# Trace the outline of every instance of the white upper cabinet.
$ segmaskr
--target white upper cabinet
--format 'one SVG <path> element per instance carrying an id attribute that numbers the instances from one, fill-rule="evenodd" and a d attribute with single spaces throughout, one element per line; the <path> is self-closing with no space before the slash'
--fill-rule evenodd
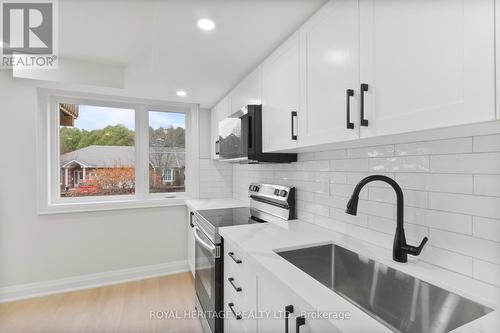
<path id="1" fill-rule="evenodd" d="M 500 0 L 495 0 L 495 6 L 496 12 L 495 17 L 496 21 L 495 25 L 496 29 L 496 66 L 496 98 L 497 104 L 496 111 L 497 119 L 500 119 Z"/>
<path id="2" fill-rule="evenodd" d="M 262 83 L 261 70 L 260 66 L 252 72 L 239 83 L 233 90 L 230 94 L 230 110 L 229 115 L 244 107 L 251 104 L 261 104 L 261 91 Z"/>
<path id="3" fill-rule="evenodd" d="M 368 137 L 450 126 L 491 120 L 495 119 L 495 100 L 494 83 L 495 77 L 494 54 L 494 0 L 437 0 L 433 1 L 411 0 L 360 0 L 360 82 L 368 84 L 368 90 L 365 94 L 365 117 L 368 121 L 368 126 L 361 128 L 361 137 Z"/>
<path id="4" fill-rule="evenodd" d="M 300 30 L 301 62 L 301 90 L 302 96 L 299 117 L 299 146 L 306 146 L 355 139 L 359 137 L 359 131 L 357 111 L 357 94 L 348 97 L 347 89 L 352 89 L 353 93 L 357 91 L 359 83 L 359 19 L 358 0 L 335 0 L 330 2 L 317 12 Z M 346 108 L 349 100 L 350 106 L 350 119 L 353 124 L 352 128 L 348 128 Z"/>
<path id="5" fill-rule="evenodd" d="M 297 143 L 296 139 L 292 138 L 292 118 L 293 112 L 299 112 L 300 83 L 299 79 L 300 75 L 299 58 L 299 38 L 298 33 L 295 33 L 270 56 L 265 61 L 262 66 L 262 101 L 263 151 L 274 151 L 296 147 Z M 294 116 L 295 125 L 298 116 Z M 296 135 L 297 128 L 294 129 Z"/>
<path id="6" fill-rule="evenodd" d="M 495 10 L 500 18 L 500 0 L 330 0 L 253 72 L 244 79 L 230 94 L 229 109 L 233 112 L 248 104 L 263 104 L 263 150 L 269 152 L 354 140 L 360 138 L 373 137 L 490 121 L 500 118 L 500 52 L 495 53 Z M 496 44 L 500 46 L 500 24 L 496 24 Z M 292 139 L 292 127 L 296 131 L 297 137 Z M 292 118 L 294 110 L 298 115 Z"/>

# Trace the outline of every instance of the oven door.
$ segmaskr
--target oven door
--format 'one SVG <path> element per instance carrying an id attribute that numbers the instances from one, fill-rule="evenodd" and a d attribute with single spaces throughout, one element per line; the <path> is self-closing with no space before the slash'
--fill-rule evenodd
<path id="1" fill-rule="evenodd" d="M 211 241 L 196 224 L 193 229 L 195 241 L 195 286 L 198 299 L 212 333 L 217 333 L 222 332 L 221 325 L 222 321 L 213 315 L 222 311 L 222 264 L 220 256 L 220 245 L 214 245 Z"/>

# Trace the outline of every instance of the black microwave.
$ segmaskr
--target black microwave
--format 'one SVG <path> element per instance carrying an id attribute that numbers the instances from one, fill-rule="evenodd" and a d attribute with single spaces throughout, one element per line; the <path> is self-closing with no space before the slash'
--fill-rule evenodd
<path id="1" fill-rule="evenodd" d="M 245 163 L 260 163 L 264 162 L 275 163 L 289 163 L 297 161 L 297 154 L 293 153 L 262 153 L 262 105 L 248 105 L 219 122 L 219 139 L 217 144 L 217 152 L 221 161 Z"/>

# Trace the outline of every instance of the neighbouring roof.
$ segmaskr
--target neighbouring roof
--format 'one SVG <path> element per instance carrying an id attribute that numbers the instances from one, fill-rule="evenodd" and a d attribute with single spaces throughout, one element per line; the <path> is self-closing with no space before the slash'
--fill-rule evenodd
<path id="1" fill-rule="evenodd" d="M 74 164 L 78 164 L 83 167 L 90 168 L 108 168 L 116 166 L 130 167 L 135 165 L 135 147 L 131 146 L 109 146 L 93 145 L 61 155 L 60 159 L 62 167 L 68 167 Z M 150 147 L 150 163 L 152 167 L 175 168 L 183 168 L 185 165 L 185 153 L 184 148 L 156 147 Z"/>

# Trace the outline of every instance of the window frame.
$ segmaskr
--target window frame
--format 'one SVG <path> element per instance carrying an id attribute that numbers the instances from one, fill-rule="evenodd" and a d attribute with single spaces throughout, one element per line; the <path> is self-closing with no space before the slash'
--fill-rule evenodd
<path id="1" fill-rule="evenodd" d="M 198 133 L 198 112 L 200 107 L 196 104 L 163 102 L 123 97 L 117 97 L 79 93 L 73 93 L 40 89 L 38 93 L 40 113 L 39 125 L 38 184 L 38 214 L 64 213 L 73 212 L 178 205 L 183 205 L 186 199 L 197 196 L 198 188 L 194 186 L 197 182 L 199 164 L 197 157 L 199 150 Z M 127 195 L 60 197 L 60 187 L 61 181 L 60 160 L 59 114 L 57 107 L 59 103 L 65 103 L 127 109 L 134 109 L 135 119 L 135 193 Z M 185 177 L 185 192 L 179 192 L 149 193 L 149 111 L 160 112 L 177 112 L 184 113 L 186 117 L 185 130 L 185 152 L 186 156 Z"/>

